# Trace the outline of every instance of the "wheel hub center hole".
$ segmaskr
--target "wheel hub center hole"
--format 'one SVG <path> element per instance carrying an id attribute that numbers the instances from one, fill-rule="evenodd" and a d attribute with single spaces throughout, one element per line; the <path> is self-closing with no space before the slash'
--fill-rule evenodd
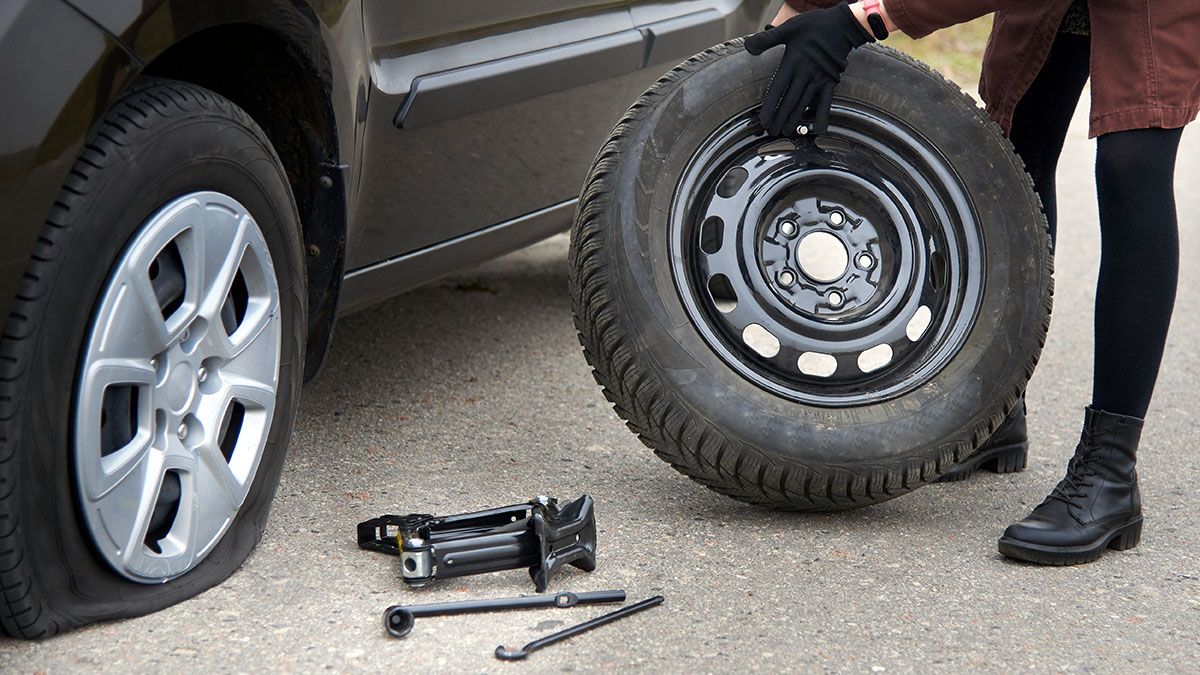
<path id="1" fill-rule="evenodd" d="M 830 282 L 839 278 L 845 273 L 849 260 L 849 254 L 846 247 L 838 237 L 830 233 L 818 231 L 805 235 L 796 248 L 796 255 L 799 267 L 805 275 L 818 282 Z"/>

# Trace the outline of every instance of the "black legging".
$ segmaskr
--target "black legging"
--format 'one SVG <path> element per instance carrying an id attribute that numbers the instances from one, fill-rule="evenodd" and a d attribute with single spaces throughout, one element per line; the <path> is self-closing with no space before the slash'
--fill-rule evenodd
<path id="1" fill-rule="evenodd" d="M 1096 294 L 1094 375 L 1092 406 L 1108 412 L 1144 418 L 1149 405 L 1163 352 L 1177 288 L 1179 247 L 1173 188 L 1174 165 L 1182 129 L 1149 128 L 1104 134 L 1097 141 L 1096 178 L 1102 243 L 1101 262 Z M 1089 71 L 1089 36 L 1058 34 L 1047 61 L 1015 110 L 1010 138 L 1028 168 L 1045 209 L 1052 239 L 1056 233 L 1055 171 L 1068 126 Z"/>

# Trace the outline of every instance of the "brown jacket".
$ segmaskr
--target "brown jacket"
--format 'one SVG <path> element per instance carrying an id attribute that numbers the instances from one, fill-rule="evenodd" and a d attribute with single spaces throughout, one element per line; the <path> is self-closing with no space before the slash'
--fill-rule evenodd
<path id="1" fill-rule="evenodd" d="M 1200 112 L 1200 3 L 1195 0 L 1090 0 L 1092 100 L 1089 133 L 1092 137 L 1115 131 L 1151 127 L 1174 128 L 1186 125 Z M 889 14 L 899 29 L 911 37 L 920 38 L 936 30 L 995 12 L 993 29 L 985 52 L 979 90 L 993 119 L 1008 133 L 1015 108 L 1046 60 L 1059 25 L 1072 0 L 884 0 Z M 794 9 L 802 10 L 835 5 L 838 0 L 786 0 Z"/>

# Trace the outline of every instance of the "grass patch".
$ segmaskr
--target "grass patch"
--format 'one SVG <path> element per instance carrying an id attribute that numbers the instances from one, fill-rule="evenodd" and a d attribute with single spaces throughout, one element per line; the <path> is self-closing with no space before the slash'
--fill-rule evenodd
<path id="1" fill-rule="evenodd" d="M 988 15 L 966 23 L 944 29 L 920 40 L 914 40 L 896 31 L 883 43 L 911 55 L 927 64 L 968 91 L 974 91 L 978 84 L 982 57 L 992 25 L 992 16 Z"/>

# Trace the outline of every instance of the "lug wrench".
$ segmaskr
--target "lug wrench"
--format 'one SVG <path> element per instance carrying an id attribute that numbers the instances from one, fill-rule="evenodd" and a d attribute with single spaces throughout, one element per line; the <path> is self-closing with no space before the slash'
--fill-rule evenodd
<path id="1" fill-rule="evenodd" d="M 579 593 L 564 592 L 554 595 L 461 601 L 408 606 L 395 605 L 386 609 L 384 615 L 384 624 L 388 632 L 394 637 L 403 637 L 411 631 L 416 617 L 447 615 L 540 607 L 571 607 L 580 604 L 623 602 L 627 597 L 624 590 L 610 590 Z"/>
<path id="2" fill-rule="evenodd" d="M 526 658 L 528 654 L 549 645 L 566 639 L 578 634 L 660 604 L 664 601 L 664 596 L 658 595 L 631 605 L 533 641 L 518 650 L 509 650 L 502 645 L 497 647 L 495 651 L 496 657 L 503 660 L 518 660 Z"/>

